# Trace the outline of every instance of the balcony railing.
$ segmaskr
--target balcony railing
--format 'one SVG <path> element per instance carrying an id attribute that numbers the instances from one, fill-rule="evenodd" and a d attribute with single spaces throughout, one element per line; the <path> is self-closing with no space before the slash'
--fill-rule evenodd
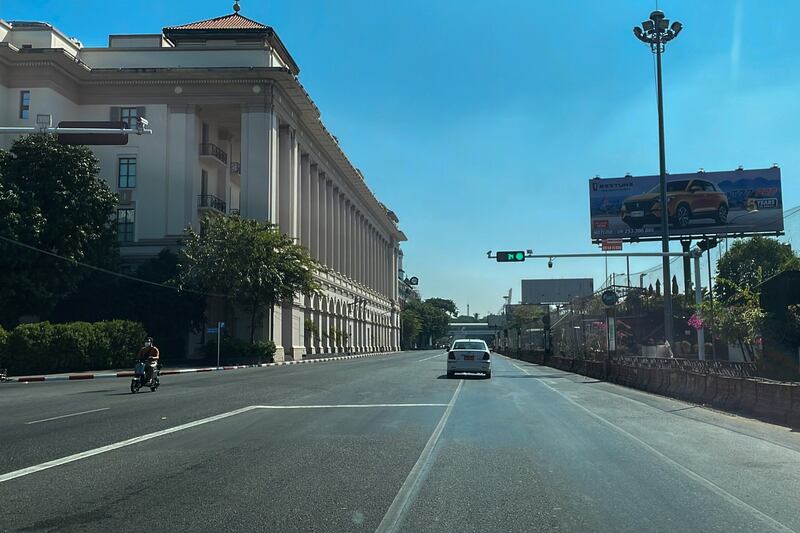
<path id="1" fill-rule="evenodd" d="M 212 195 L 205 194 L 207 195 L 198 195 L 198 208 L 208 208 L 216 210 L 225 214 L 226 210 L 226 202 Z"/>
<path id="2" fill-rule="evenodd" d="M 241 174 L 241 164 L 240 162 L 232 161 L 231 164 L 231 173 L 234 174 Z"/>
<path id="3" fill-rule="evenodd" d="M 224 164 L 227 164 L 228 158 L 227 153 L 217 146 L 211 143 L 206 143 L 199 146 L 201 156 L 211 156 L 215 158 Z"/>

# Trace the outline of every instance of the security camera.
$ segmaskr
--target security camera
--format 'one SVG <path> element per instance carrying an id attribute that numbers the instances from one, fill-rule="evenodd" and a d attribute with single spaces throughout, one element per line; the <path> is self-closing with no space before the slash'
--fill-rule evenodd
<path id="1" fill-rule="evenodd" d="M 553 263 L 552 260 L 549 260 L 548 263 L 548 268 L 552 268 L 553 267 Z"/>
<path id="2" fill-rule="evenodd" d="M 490 250 L 488 251 L 487 252 L 487 257 L 491 257 L 491 255 L 492 251 Z"/>
<path id="3" fill-rule="evenodd" d="M 137 117 L 136 121 L 136 125 L 137 133 L 141 135 L 147 127 L 149 125 L 149 121 L 146 118 L 142 117 Z"/>

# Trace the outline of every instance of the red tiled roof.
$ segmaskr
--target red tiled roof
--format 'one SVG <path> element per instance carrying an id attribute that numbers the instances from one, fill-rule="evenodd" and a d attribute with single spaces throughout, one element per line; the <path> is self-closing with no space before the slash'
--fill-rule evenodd
<path id="1" fill-rule="evenodd" d="M 260 29 L 269 30 L 269 27 L 238 14 L 238 13 L 231 14 L 206 20 L 194 22 L 178 26 L 164 28 L 165 32 L 172 30 L 243 30 Z"/>

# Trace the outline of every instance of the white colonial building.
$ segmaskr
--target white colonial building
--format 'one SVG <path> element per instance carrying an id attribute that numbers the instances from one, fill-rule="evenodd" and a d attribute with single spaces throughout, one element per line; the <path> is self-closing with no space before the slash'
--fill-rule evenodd
<path id="1" fill-rule="evenodd" d="M 0 126 L 34 126 L 37 114 L 51 114 L 55 125 L 62 121 L 132 121 L 138 116 L 146 116 L 154 135 L 130 137 L 127 145 L 94 147 L 105 179 L 119 194 L 117 224 L 123 258 L 132 263 L 154 256 L 164 247 L 175 249 L 187 226 L 198 228 L 202 217 L 237 213 L 245 217 L 270 221 L 308 248 L 312 256 L 331 270 L 319 276 L 325 294 L 286 304 L 261 325 L 261 339 L 272 335 L 278 348 L 277 357 L 298 358 L 304 353 L 391 351 L 399 348 L 398 265 L 399 242 L 406 240 L 395 215 L 373 195 L 360 171 L 354 167 L 320 119 L 319 111 L 298 80 L 299 69 L 273 29 L 240 15 L 236 6 L 233 15 L 163 29 L 161 34 L 109 35 L 108 47 L 86 48 L 47 23 L 0 20 Z M 336 330 L 347 333 L 348 341 L 334 336 L 306 337 L 308 320 L 321 332 Z M 235 320 L 227 326 L 236 336 L 246 336 L 247 320 Z M 0 147 L 8 147 L 14 138 L 0 134 Z M 209 319 L 215 321 L 220 310 L 212 304 Z"/>

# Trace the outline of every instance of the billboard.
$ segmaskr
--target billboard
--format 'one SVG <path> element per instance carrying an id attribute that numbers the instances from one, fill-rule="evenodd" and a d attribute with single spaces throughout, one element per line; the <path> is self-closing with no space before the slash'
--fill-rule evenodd
<path id="1" fill-rule="evenodd" d="M 667 175 L 667 197 L 670 237 L 743 235 L 762 233 L 780 233 L 784 230 L 780 167 L 766 169 L 742 170 Z M 594 241 L 605 239 L 650 240 L 660 239 L 660 209 L 659 176 L 627 177 L 606 179 L 594 178 L 589 181 L 591 237 Z"/>
<path id="2" fill-rule="evenodd" d="M 522 304 L 548 304 L 567 303 L 578 297 L 588 296 L 594 293 L 592 278 L 570 278 L 566 279 L 552 279 L 522 280 Z"/>

